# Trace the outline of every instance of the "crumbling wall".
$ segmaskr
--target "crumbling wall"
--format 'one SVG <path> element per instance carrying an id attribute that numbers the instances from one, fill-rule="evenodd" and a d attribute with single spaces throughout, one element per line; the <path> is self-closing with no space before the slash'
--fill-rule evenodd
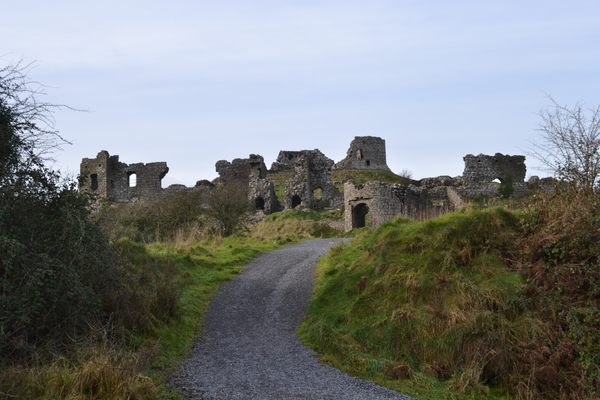
<path id="1" fill-rule="evenodd" d="M 331 177 L 331 170 L 334 162 L 318 150 L 302 150 L 296 160 L 293 171 L 295 175 L 286 183 L 285 192 L 285 208 L 294 208 L 298 207 L 302 208 L 319 209 L 336 207 L 342 203 L 342 195 L 333 183 Z"/>
<path id="2" fill-rule="evenodd" d="M 284 150 L 279 152 L 278 156 L 275 162 L 272 163 L 270 171 L 274 173 L 288 171 L 293 171 L 295 165 L 298 160 L 304 153 L 304 151 L 286 151 Z"/>
<path id="3" fill-rule="evenodd" d="M 246 159 L 235 159 L 231 162 L 224 160 L 217 161 L 215 165 L 216 171 L 219 175 L 216 181 L 223 183 L 237 183 L 247 187 L 249 181 L 250 173 L 250 158 Z"/>
<path id="4" fill-rule="evenodd" d="M 556 186 L 558 181 L 554 178 L 550 177 L 540 178 L 537 176 L 531 176 L 527 183 L 527 187 L 529 191 L 539 192 L 552 193 L 556 190 Z"/>
<path id="5" fill-rule="evenodd" d="M 432 217 L 455 209 L 461 206 L 460 199 L 456 197 L 453 188 L 444 186 L 429 188 L 412 185 L 392 184 L 383 183 L 378 181 L 372 181 L 364 184 L 355 184 L 347 181 L 344 185 L 344 211 L 345 227 L 347 231 L 364 226 L 377 227 L 398 215 L 403 215 L 410 218 L 421 219 Z"/>
<path id="6" fill-rule="evenodd" d="M 494 156 L 481 154 L 476 156 L 469 154 L 464 157 L 465 166 L 463 174 L 464 187 L 460 189 L 461 194 L 466 197 L 470 197 L 485 196 L 494 197 L 502 195 L 522 195 L 527 193 L 527 186 L 524 181 L 526 173 L 525 156 L 519 155 L 504 155 L 497 152 Z"/>
<path id="7" fill-rule="evenodd" d="M 161 181 L 168 172 L 168 168 L 166 162 L 143 163 L 127 164 L 120 162 L 118 154 L 111 156 L 107 151 L 103 150 L 94 159 L 84 158 L 81 163 L 80 170 L 80 190 L 95 194 L 98 199 L 107 199 L 112 201 L 123 202 L 131 201 L 143 198 L 153 198 L 163 195 Z"/>
<path id="8" fill-rule="evenodd" d="M 346 158 L 335 164 L 335 169 L 356 169 L 379 170 L 384 170 L 389 171 L 386 160 L 386 153 L 385 140 L 379 137 L 365 136 L 360 137 L 355 137 L 348 150 Z"/>
<path id="9" fill-rule="evenodd" d="M 225 160 L 221 160 L 216 163 L 216 169 L 220 177 L 216 179 L 216 183 L 227 184 L 236 184 L 245 189 L 245 194 L 257 210 L 262 210 L 267 214 L 276 211 L 278 203 L 272 182 L 268 181 L 265 176 L 267 172 L 263 157 L 259 155 L 252 154 L 246 159 L 234 159 L 231 163 Z"/>

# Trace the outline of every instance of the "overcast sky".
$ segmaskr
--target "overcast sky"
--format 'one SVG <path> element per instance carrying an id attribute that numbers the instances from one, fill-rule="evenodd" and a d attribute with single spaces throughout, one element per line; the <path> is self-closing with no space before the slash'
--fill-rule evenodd
<path id="1" fill-rule="evenodd" d="M 164 182 L 192 185 L 198 179 L 215 178 L 214 164 L 218 160 L 246 157 L 251 153 L 263 154 L 268 167 L 280 150 L 320 149 L 336 162 L 343 158 L 353 136 L 382 136 L 387 142 L 388 165 L 397 172 L 408 168 L 415 177 L 462 174 L 464 154 L 526 153 L 537 136 L 538 110 L 548 104 L 547 93 L 566 105 L 580 100 L 591 106 L 600 103 L 600 2 L 579 0 L 425 1 L 328 1 L 324 0 L 284 1 L 129 1 L 3 0 L 0 23 L 0 62 L 5 65 L 20 59 L 37 62 L 29 76 L 47 85 L 47 100 L 86 110 L 90 112 L 59 111 L 56 115 L 57 128 L 74 144 L 55 155 L 58 168 L 77 174 L 80 160 L 105 149 L 127 163 L 166 161 L 171 169 Z M 529 175 L 534 174 L 535 161 L 528 158 Z"/>

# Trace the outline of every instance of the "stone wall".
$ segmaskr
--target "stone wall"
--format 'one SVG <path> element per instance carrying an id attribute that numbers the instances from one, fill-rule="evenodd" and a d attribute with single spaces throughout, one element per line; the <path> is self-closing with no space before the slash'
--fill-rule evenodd
<path id="1" fill-rule="evenodd" d="M 127 164 L 120 162 L 118 154 L 112 156 L 106 151 L 101 151 L 94 159 L 84 158 L 81 163 L 80 170 L 80 190 L 85 192 L 92 193 L 99 199 L 106 199 L 119 202 L 126 202 L 144 198 L 154 198 L 165 194 L 160 183 L 169 170 L 165 162 Z"/>
<path id="2" fill-rule="evenodd" d="M 272 183 L 266 179 L 266 168 L 263 157 L 259 155 L 252 154 L 246 159 L 234 159 L 231 163 L 225 160 L 221 160 L 216 163 L 216 170 L 219 174 L 219 178 L 215 179 L 217 184 L 235 184 L 239 185 L 243 188 L 247 189 L 246 194 L 249 200 L 257 210 L 261 210 L 268 214 L 277 210 L 278 203 Z"/>
<path id="3" fill-rule="evenodd" d="M 335 169 L 356 169 L 379 170 L 384 170 L 389 171 L 386 160 L 386 153 L 385 140 L 378 137 L 365 136 L 361 137 L 355 137 L 348 150 L 346 158 L 335 164 Z"/>
<path id="4" fill-rule="evenodd" d="M 289 151 L 283 150 L 279 152 L 276 161 L 272 163 L 270 171 L 274 173 L 288 171 L 292 171 L 295 165 L 298 160 L 304 153 L 304 151 Z"/>
<path id="5" fill-rule="evenodd" d="M 378 181 L 372 181 L 364 184 L 355 184 L 347 181 L 344 185 L 344 211 L 345 227 L 347 231 L 364 226 L 376 227 L 399 215 L 417 219 L 426 219 L 455 209 L 463 205 L 452 187 L 440 186 L 429 188 L 412 185 L 392 184 L 383 183 Z"/>
<path id="6" fill-rule="evenodd" d="M 528 183 L 524 182 L 526 172 L 525 157 L 518 155 L 466 155 L 464 172 L 462 177 L 441 176 L 421 179 L 417 185 L 387 184 L 375 181 L 360 185 L 345 183 L 343 195 L 331 179 L 332 168 L 389 170 L 386 164 L 385 140 L 375 137 L 356 137 L 352 142 L 346 158 L 334 166 L 334 162 L 318 150 L 281 151 L 270 172 L 290 171 L 292 176 L 285 182 L 283 198 L 277 200 L 273 183 L 268 180 L 263 156 L 251 154 L 247 159 L 221 160 L 216 163 L 216 170 L 220 176 L 213 182 L 199 180 L 195 188 L 210 191 L 215 184 L 240 184 L 245 190 L 244 194 L 256 209 L 268 214 L 286 208 L 324 209 L 345 206 L 345 222 L 348 229 L 361 225 L 377 226 L 399 214 L 418 219 L 427 218 L 462 206 L 467 199 L 479 197 L 497 197 L 503 195 L 524 195 L 534 190 L 553 191 L 554 180 L 532 177 Z M 95 194 L 97 198 L 123 202 L 156 197 L 173 192 L 193 189 L 180 185 L 172 185 L 166 189 L 161 189 L 161 180 L 169 170 L 165 162 L 125 164 L 119 161 L 119 155 L 112 156 L 106 151 L 102 151 L 94 158 L 84 158 L 81 163 L 81 190 Z"/>
<path id="7" fill-rule="evenodd" d="M 331 177 L 331 170 L 334 162 L 318 150 L 303 150 L 295 159 L 292 178 L 286 183 L 284 204 L 286 208 L 297 208 L 295 207 L 316 209 L 331 208 L 340 205 L 342 201 L 342 195 L 333 183 Z"/>
<path id="8" fill-rule="evenodd" d="M 502 186 L 506 187 L 510 187 L 510 194 L 519 195 L 527 194 L 527 186 L 524 181 L 526 173 L 525 156 L 519 155 L 504 155 L 498 152 L 493 156 L 480 154 L 476 156 L 469 154 L 464 157 L 465 166 L 463 174 L 464 187 L 460 189 L 461 194 L 466 197 L 486 196 L 491 197 L 500 196 L 502 193 Z"/>

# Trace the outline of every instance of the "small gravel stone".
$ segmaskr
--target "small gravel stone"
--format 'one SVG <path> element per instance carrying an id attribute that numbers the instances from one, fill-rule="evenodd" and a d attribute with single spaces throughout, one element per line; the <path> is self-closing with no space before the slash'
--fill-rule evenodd
<path id="1" fill-rule="evenodd" d="M 288 246 L 260 256 L 246 266 L 241 274 L 222 286 L 211 304 L 205 318 L 203 335 L 196 344 L 191 355 L 172 378 L 171 383 L 183 394 L 191 399 L 232 400 L 236 399 L 285 400 L 310 399 L 336 400 L 411 399 L 407 396 L 348 375 L 336 369 L 318 363 L 314 356 L 314 352 L 302 345 L 295 332 L 305 313 L 312 293 L 315 262 L 334 244 L 339 243 L 340 239 L 319 239 Z"/>

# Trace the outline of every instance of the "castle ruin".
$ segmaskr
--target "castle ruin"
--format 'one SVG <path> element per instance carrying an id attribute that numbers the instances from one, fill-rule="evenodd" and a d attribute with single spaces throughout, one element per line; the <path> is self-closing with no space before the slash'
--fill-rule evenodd
<path id="1" fill-rule="evenodd" d="M 266 215 L 278 210 L 278 202 L 275 193 L 273 183 L 267 179 L 267 172 L 263 157 L 259 155 L 252 154 L 246 159 L 234 159 L 231 163 L 225 160 L 221 160 L 216 163 L 216 167 L 219 177 L 215 180 L 217 184 L 235 184 L 243 188 L 248 199 L 254 206 L 256 210 L 262 210 Z"/>
<path id="2" fill-rule="evenodd" d="M 335 169 L 349 169 L 372 170 L 380 170 L 391 171 L 387 165 L 385 140 L 379 137 L 365 136 L 360 137 L 355 137 L 351 143 L 346 157 L 334 166 Z"/>
<path id="3" fill-rule="evenodd" d="M 292 208 L 319 209 L 344 208 L 345 228 L 349 230 L 365 226 L 378 226 L 398 215 L 419 219 L 427 218 L 462 207 L 467 199 L 529 194 L 533 190 L 551 191 L 553 186 L 552 179 L 532 177 L 528 183 L 524 181 L 526 173 L 525 157 L 518 155 L 466 155 L 463 159 L 465 163 L 463 175 L 458 177 L 442 176 L 401 183 L 385 183 L 374 180 L 359 184 L 350 179 L 345 182 L 333 182 L 331 173 L 335 170 L 369 170 L 390 171 L 386 161 L 385 140 L 376 137 L 365 136 L 354 138 L 345 158 L 336 164 L 319 150 L 280 151 L 276 161 L 272 165 L 271 170 L 267 170 L 262 156 L 253 154 L 244 159 L 221 160 L 216 163 L 215 168 L 219 176 L 212 182 L 205 180 L 197 182 L 195 188 L 188 188 L 183 185 L 172 185 L 163 190 L 161 182 L 169 170 L 165 162 L 125 164 L 119 161 L 119 157 L 102 150 L 95 158 L 84 158 L 81 163 L 80 191 L 94 194 L 96 198 L 119 202 L 126 202 L 156 198 L 175 191 L 198 189 L 210 191 L 216 185 L 236 184 L 244 188 L 244 194 L 257 211 L 261 211 L 265 214 Z M 276 194 L 274 181 L 277 176 L 279 199 Z M 343 194 L 336 185 L 343 185 Z"/>
<path id="4" fill-rule="evenodd" d="M 94 194 L 97 198 L 120 202 L 134 201 L 140 198 L 154 198 L 162 195 L 162 180 L 169 171 L 166 162 L 162 162 L 126 164 L 119 161 L 119 155 L 112 156 L 104 150 L 97 154 L 96 159 L 84 158 L 81 163 L 80 172 L 80 190 Z"/>
<path id="5" fill-rule="evenodd" d="M 344 211 L 345 227 L 347 231 L 365 226 L 376 227 L 401 214 L 409 218 L 420 219 L 429 218 L 462 207 L 462 199 L 451 186 L 438 186 L 431 188 L 401 184 L 389 184 L 376 181 L 372 181 L 364 184 L 355 184 L 347 181 L 344 185 Z"/>
<path id="6" fill-rule="evenodd" d="M 305 150 L 298 153 L 294 160 L 293 175 L 287 182 L 285 186 L 285 197 L 284 204 L 286 208 L 294 208 L 299 207 L 313 209 L 333 208 L 341 203 L 341 194 L 334 184 L 331 178 L 331 172 L 334 162 L 318 150 Z"/>
<path id="7" fill-rule="evenodd" d="M 527 186 L 524 180 L 526 175 L 525 156 L 517 155 L 514 156 L 497 153 L 493 156 L 480 154 L 476 156 L 469 154 L 464 157 L 465 167 L 462 175 L 465 185 L 461 192 L 463 196 L 467 197 L 488 196 L 492 197 L 500 195 L 500 189 L 502 185 L 508 188 L 513 193 L 519 195 L 525 194 L 527 190 Z"/>

